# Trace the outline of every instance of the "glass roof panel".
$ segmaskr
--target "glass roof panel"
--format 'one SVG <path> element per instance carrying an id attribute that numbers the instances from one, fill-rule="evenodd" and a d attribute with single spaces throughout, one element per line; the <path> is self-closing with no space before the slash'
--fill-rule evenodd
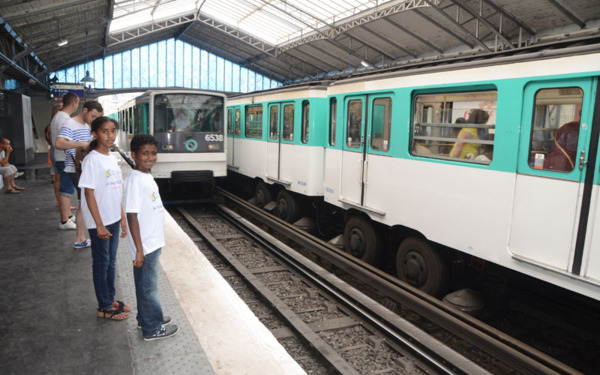
<path id="1" fill-rule="evenodd" d="M 114 6 L 113 17 L 110 27 L 110 33 L 114 33 L 170 18 L 182 15 L 197 13 L 200 5 L 200 12 L 206 15 L 274 45 L 283 44 L 297 37 L 308 34 L 321 27 L 333 24 L 363 11 L 394 0 L 231 0 L 115 0 Z"/>

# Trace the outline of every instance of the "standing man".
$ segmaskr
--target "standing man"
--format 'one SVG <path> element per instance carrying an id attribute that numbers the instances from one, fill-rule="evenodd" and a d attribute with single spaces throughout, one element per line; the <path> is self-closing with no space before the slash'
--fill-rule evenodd
<path id="1" fill-rule="evenodd" d="M 73 184 L 68 176 L 64 171 L 65 165 L 65 154 L 64 150 L 56 148 L 56 141 L 61 129 L 72 113 L 76 111 L 79 105 L 79 98 L 74 93 L 67 93 L 63 98 L 63 106 L 61 110 L 56 113 L 51 122 L 51 131 L 52 145 L 54 149 L 54 156 L 56 168 L 60 176 L 59 199 L 59 206 L 61 221 L 59 228 L 64 230 L 71 229 L 76 229 L 74 218 L 71 214 L 70 209 L 70 198 L 73 194 L 75 190 Z"/>
<path id="2" fill-rule="evenodd" d="M 56 148 L 65 150 L 65 166 L 64 171 L 68 176 L 77 191 L 78 199 L 81 200 L 81 191 L 78 186 L 79 182 L 79 177 L 76 171 L 76 164 L 79 169 L 82 158 L 78 158 L 87 148 L 92 136 L 90 125 L 94 120 L 102 115 L 103 109 L 100 103 L 96 101 L 89 101 L 84 104 L 82 111 L 77 115 L 67 120 L 62 127 L 56 140 Z M 81 204 L 79 202 L 76 214 L 76 219 L 75 223 L 77 232 L 76 241 L 73 248 L 85 248 L 91 246 L 91 242 L 85 237 L 85 225 L 83 217 L 80 213 Z"/>

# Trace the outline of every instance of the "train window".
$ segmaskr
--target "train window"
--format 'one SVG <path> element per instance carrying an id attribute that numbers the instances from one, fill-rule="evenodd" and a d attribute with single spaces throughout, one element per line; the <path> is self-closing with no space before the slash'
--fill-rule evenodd
<path id="1" fill-rule="evenodd" d="M 583 92 L 581 88 L 575 87 L 557 88 L 539 90 L 536 94 L 531 137 L 530 136 L 529 158 L 528 162 L 530 167 L 536 169 L 549 170 L 561 172 L 569 172 L 573 170 L 576 163 Z"/>
<path id="2" fill-rule="evenodd" d="M 416 96 L 414 103 L 414 116 L 412 125 L 411 152 L 414 155 L 482 164 L 490 164 L 492 160 L 495 131 L 497 96 L 497 91 L 428 94 Z"/>
<path id="3" fill-rule="evenodd" d="M 278 129 L 279 123 L 278 125 L 279 115 L 279 107 L 276 105 L 274 105 L 270 107 L 270 138 L 271 140 L 278 139 L 279 135 L 278 133 Z"/>
<path id="4" fill-rule="evenodd" d="M 134 133 L 136 134 L 140 133 L 141 126 L 141 114 L 142 110 L 141 106 L 137 105 L 134 108 Z"/>
<path id="5" fill-rule="evenodd" d="M 302 143 L 308 143 L 309 129 L 309 112 L 310 106 L 309 102 L 306 100 L 302 102 L 302 140 L 301 138 Z"/>
<path id="6" fill-rule="evenodd" d="M 347 146 L 350 147 L 356 148 L 360 147 L 361 141 L 361 134 L 362 112 L 362 100 L 356 99 L 358 100 L 350 100 L 348 103 L 347 130 Z"/>
<path id="7" fill-rule="evenodd" d="M 238 137 L 241 133 L 241 115 L 240 110 L 238 107 L 235 111 L 235 135 L 238 135 Z"/>
<path id="8" fill-rule="evenodd" d="M 373 101 L 371 132 L 371 148 L 374 150 L 388 151 L 389 149 L 391 126 L 391 121 L 392 103 L 391 98 L 378 98 Z"/>
<path id="9" fill-rule="evenodd" d="M 227 133 L 228 135 L 232 135 L 233 133 L 233 111 L 232 109 L 228 109 L 228 116 Z"/>
<path id="10" fill-rule="evenodd" d="M 290 105 L 284 105 L 283 112 L 284 110 L 283 123 L 283 140 L 293 141 L 294 125 L 294 105 L 288 104 Z"/>
<path id="11" fill-rule="evenodd" d="M 246 113 L 245 122 L 246 126 L 245 135 L 248 138 L 262 138 L 262 125 L 263 109 L 262 105 L 254 105 L 246 107 Z"/>
<path id="12" fill-rule="evenodd" d="M 337 110 L 337 99 L 335 98 L 331 98 L 330 101 L 330 111 L 329 134 L 329 142 L 330 146 L 335 146 L 336 140 L 336 132 Z"/>

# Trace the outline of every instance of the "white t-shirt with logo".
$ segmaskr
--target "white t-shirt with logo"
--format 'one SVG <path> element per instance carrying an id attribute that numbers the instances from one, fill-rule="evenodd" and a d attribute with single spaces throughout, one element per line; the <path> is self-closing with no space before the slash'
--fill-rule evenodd
<path id="1" fill-rule="evenodd" d="M 61 129 L 67 120 L 71 119 L 70 115 L 63 111 L 58 111 L 51 120 L 50 129 L 52 145 L 55 147 L 54 154 L 55 161 L 65 161 L 65 154 L 64 150 L 58 149 L 56 147 L 56 139 L 57 139 Z"/>
<path id="2" fill-rule="evenodd" d="M 94 150 L 84 158 L 82 165 L 82 172 L 79 182 L 79 186 L 82 190 L 81 203 L 81 210 L 87 229 L 96 229 L 96 224 L 91 214 L 85 197 L 84 188 L 94 189 L 94 194 L 103 225 L 106 226 L 115 223 L 121 219 L 121 206 L 123 190 L 123 184 L 121 171 L 116 158 L 111 155 L 104 155 Z"/>
<path id="3" fill-rule="evenodd" d="M 132 170 L 125 182 L 125 199 L 124 208 L 126 213 L 137 213 L 141 239 L 144 256 L 157 250 L 165 245 L 164 234 L 164 208 L 159 193 L 158 187 L 153 177 L 150 173 L 144 173 L 137 170 Z M 135 260 L 136 250 L 130 230 L 128 236 L 130 244 L 132 259 Z"/>

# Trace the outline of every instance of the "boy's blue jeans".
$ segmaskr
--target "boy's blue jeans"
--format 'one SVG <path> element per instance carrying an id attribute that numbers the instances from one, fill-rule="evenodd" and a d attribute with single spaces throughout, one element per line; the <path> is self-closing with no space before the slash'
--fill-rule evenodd
<path id="1" fill-rule="evenodd" d="M 136 291 L 137 307 L 137 320 L 142 329 L 143 336 L 148 337 L 160 330 L 164 320 L 162 309 L 160 303 L 158 291 L 158 280 L 159 258 L 162 249 L 160 248 L 144 256 L 144 262 L 141 268 L 133 268 Z"/>
<path id="2" fill-rule="evenodd" d="M 94 287 L 98 303 L 98 309 L 101 310 L 111 309 L 114 301 L 115 293 L 115 270 L 116 254 L 118 246 L 120 229 L 120 220 L 105 227 L 112 235 L 109 240 L 103 240 L 97 237 L 97 229 L 89 229 L 91 244 L 93 276 Z"/>

